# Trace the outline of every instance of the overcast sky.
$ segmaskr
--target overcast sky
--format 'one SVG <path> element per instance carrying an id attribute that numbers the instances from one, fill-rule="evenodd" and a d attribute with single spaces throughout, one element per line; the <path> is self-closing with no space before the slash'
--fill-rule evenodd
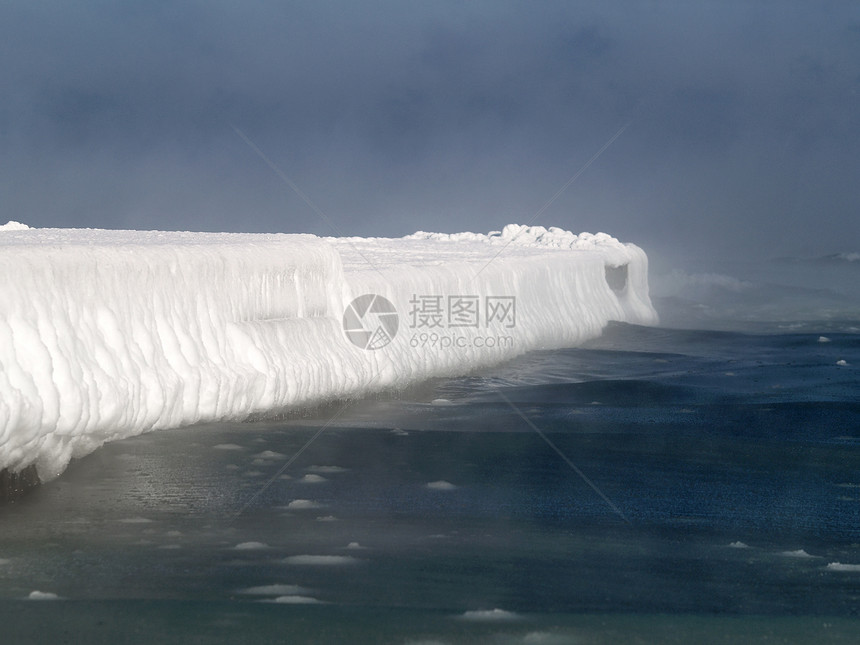
<path id="1" fill-rule="evenodd" d="M 811 255 L 860 249 L 860 3 L 798 0 L 638 2 L 617 1 L 322 2 L 116 1 L 0 1 L 0 215 L 36 226 L 211 230 L 398 236 L 419 230 L 487 232 L 512 222 L 525 223 L 626 124 L 630 125 L 533 223 L 582 231 L 604 231 L 660 254 L 683 248 L 688 256 Z M 326 213 L 337 229 L 330 229 L 235 130 L 239 130 Z"/>

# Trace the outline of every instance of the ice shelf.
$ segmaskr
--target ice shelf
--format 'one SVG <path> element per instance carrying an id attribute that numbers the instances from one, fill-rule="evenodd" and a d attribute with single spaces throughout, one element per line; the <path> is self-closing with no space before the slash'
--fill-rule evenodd
<path id="1" fill-rule="evenodd" d="M 14 473 L 34 464 L 42 481 L 58 476 L 72 458 L 87 454 L 105 442 L 148 431 L 222 419 L 232 419 L 405 385 L 429 377 L 460 375 L 532 350 L 570 347 L 599 334 L 610 319 L 649 325 L 657 320 L 648 295 L 647 258 L 643 250 L 603 234 L 573 234 L 564 230 L 512 225 L 490 235 L 417 233 L 405 238 L 320 238 L 308 235 L 221 234 L 0 227 L 0 468 Z"/>

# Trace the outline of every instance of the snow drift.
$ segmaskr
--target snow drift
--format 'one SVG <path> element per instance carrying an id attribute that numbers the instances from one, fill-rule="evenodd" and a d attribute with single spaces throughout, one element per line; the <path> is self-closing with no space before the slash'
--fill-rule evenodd
<path id="1" fill-rule="evenodd" d="M 89 453 L 103 443 L 147 431 L 221 419 L 231 419 L 396 386 L 434 376 L 453 376 L 533 350 L 570 346 L 599 334 L 609 319 L 650 324 L 657 320 L 648 296 L 647 259 L 641 249 L 605 235 L 576 235 L 557 229 L 511 226 L 491 235 L 419 233 L 402 239 L 84 230 L 30 229 L 17 225 L 0 228 L 0 469 L 19 470 L 35 463 L 42 480 L 57 476 L 72 458 Z M 358 325 L 377 341 L 367 348 L 344 330 Z"/>

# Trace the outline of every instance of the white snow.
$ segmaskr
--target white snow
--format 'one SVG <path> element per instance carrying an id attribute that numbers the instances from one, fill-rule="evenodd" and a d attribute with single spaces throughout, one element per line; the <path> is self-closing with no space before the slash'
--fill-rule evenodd
<path id="1" fill-rule="evenodd" d="M 9 231 L 28 230 L 30 227 L 25 224 L 15 221 L 10 220 L 6 224 L 0 225 L 0 231 Z"/>
<path id="2" fill-rule="evenodd" d="M 572 346 L 599 334 L 610 319 L 647 324 L 657 322 L 648 294 L 647 259 L 642 250 L 606 235 L 574 234 L 562 230 L 512 225 L 491 235 L 418 233 L 403 239 L 54 229 L 29 229 L 10 223 L 0 228 L 0 468 L 17 470 L 35 463 L 43 481 L 57 476 L 72 458 L 85 455 L 105 442 L 153 430 L 247 416 L 333 398 L 351 397 L 432 377 L 459 375 L 534 350 Z M 354 298 L 377 293 L 392 303 L 394 313 L 372 309 L 359 324 L 382 331 L 393 318 L 399 323 L 394 338 L 372 350 L 356 346 L 344 332 L 344 315 Z M 477 307 L 477 326 L 455 326 L 465 318 L 432 317 L 424 307 L 468 296 Z M 516 301 L 510 316 L 487 319 L 487 302 Z"/>

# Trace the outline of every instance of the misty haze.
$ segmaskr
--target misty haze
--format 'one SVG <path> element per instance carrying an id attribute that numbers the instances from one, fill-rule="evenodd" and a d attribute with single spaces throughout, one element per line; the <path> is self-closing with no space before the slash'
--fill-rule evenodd
<path id="1" fill-rule="evenodd" d="M 2 642 L 396 643 L 855 642 L 860 636 L 856 599 L 860 570 L 860 216 L 860 9 L 853 2 L 488 2 L 40 2 L 8 1 L 0 6 L 0 572 Z"/>

